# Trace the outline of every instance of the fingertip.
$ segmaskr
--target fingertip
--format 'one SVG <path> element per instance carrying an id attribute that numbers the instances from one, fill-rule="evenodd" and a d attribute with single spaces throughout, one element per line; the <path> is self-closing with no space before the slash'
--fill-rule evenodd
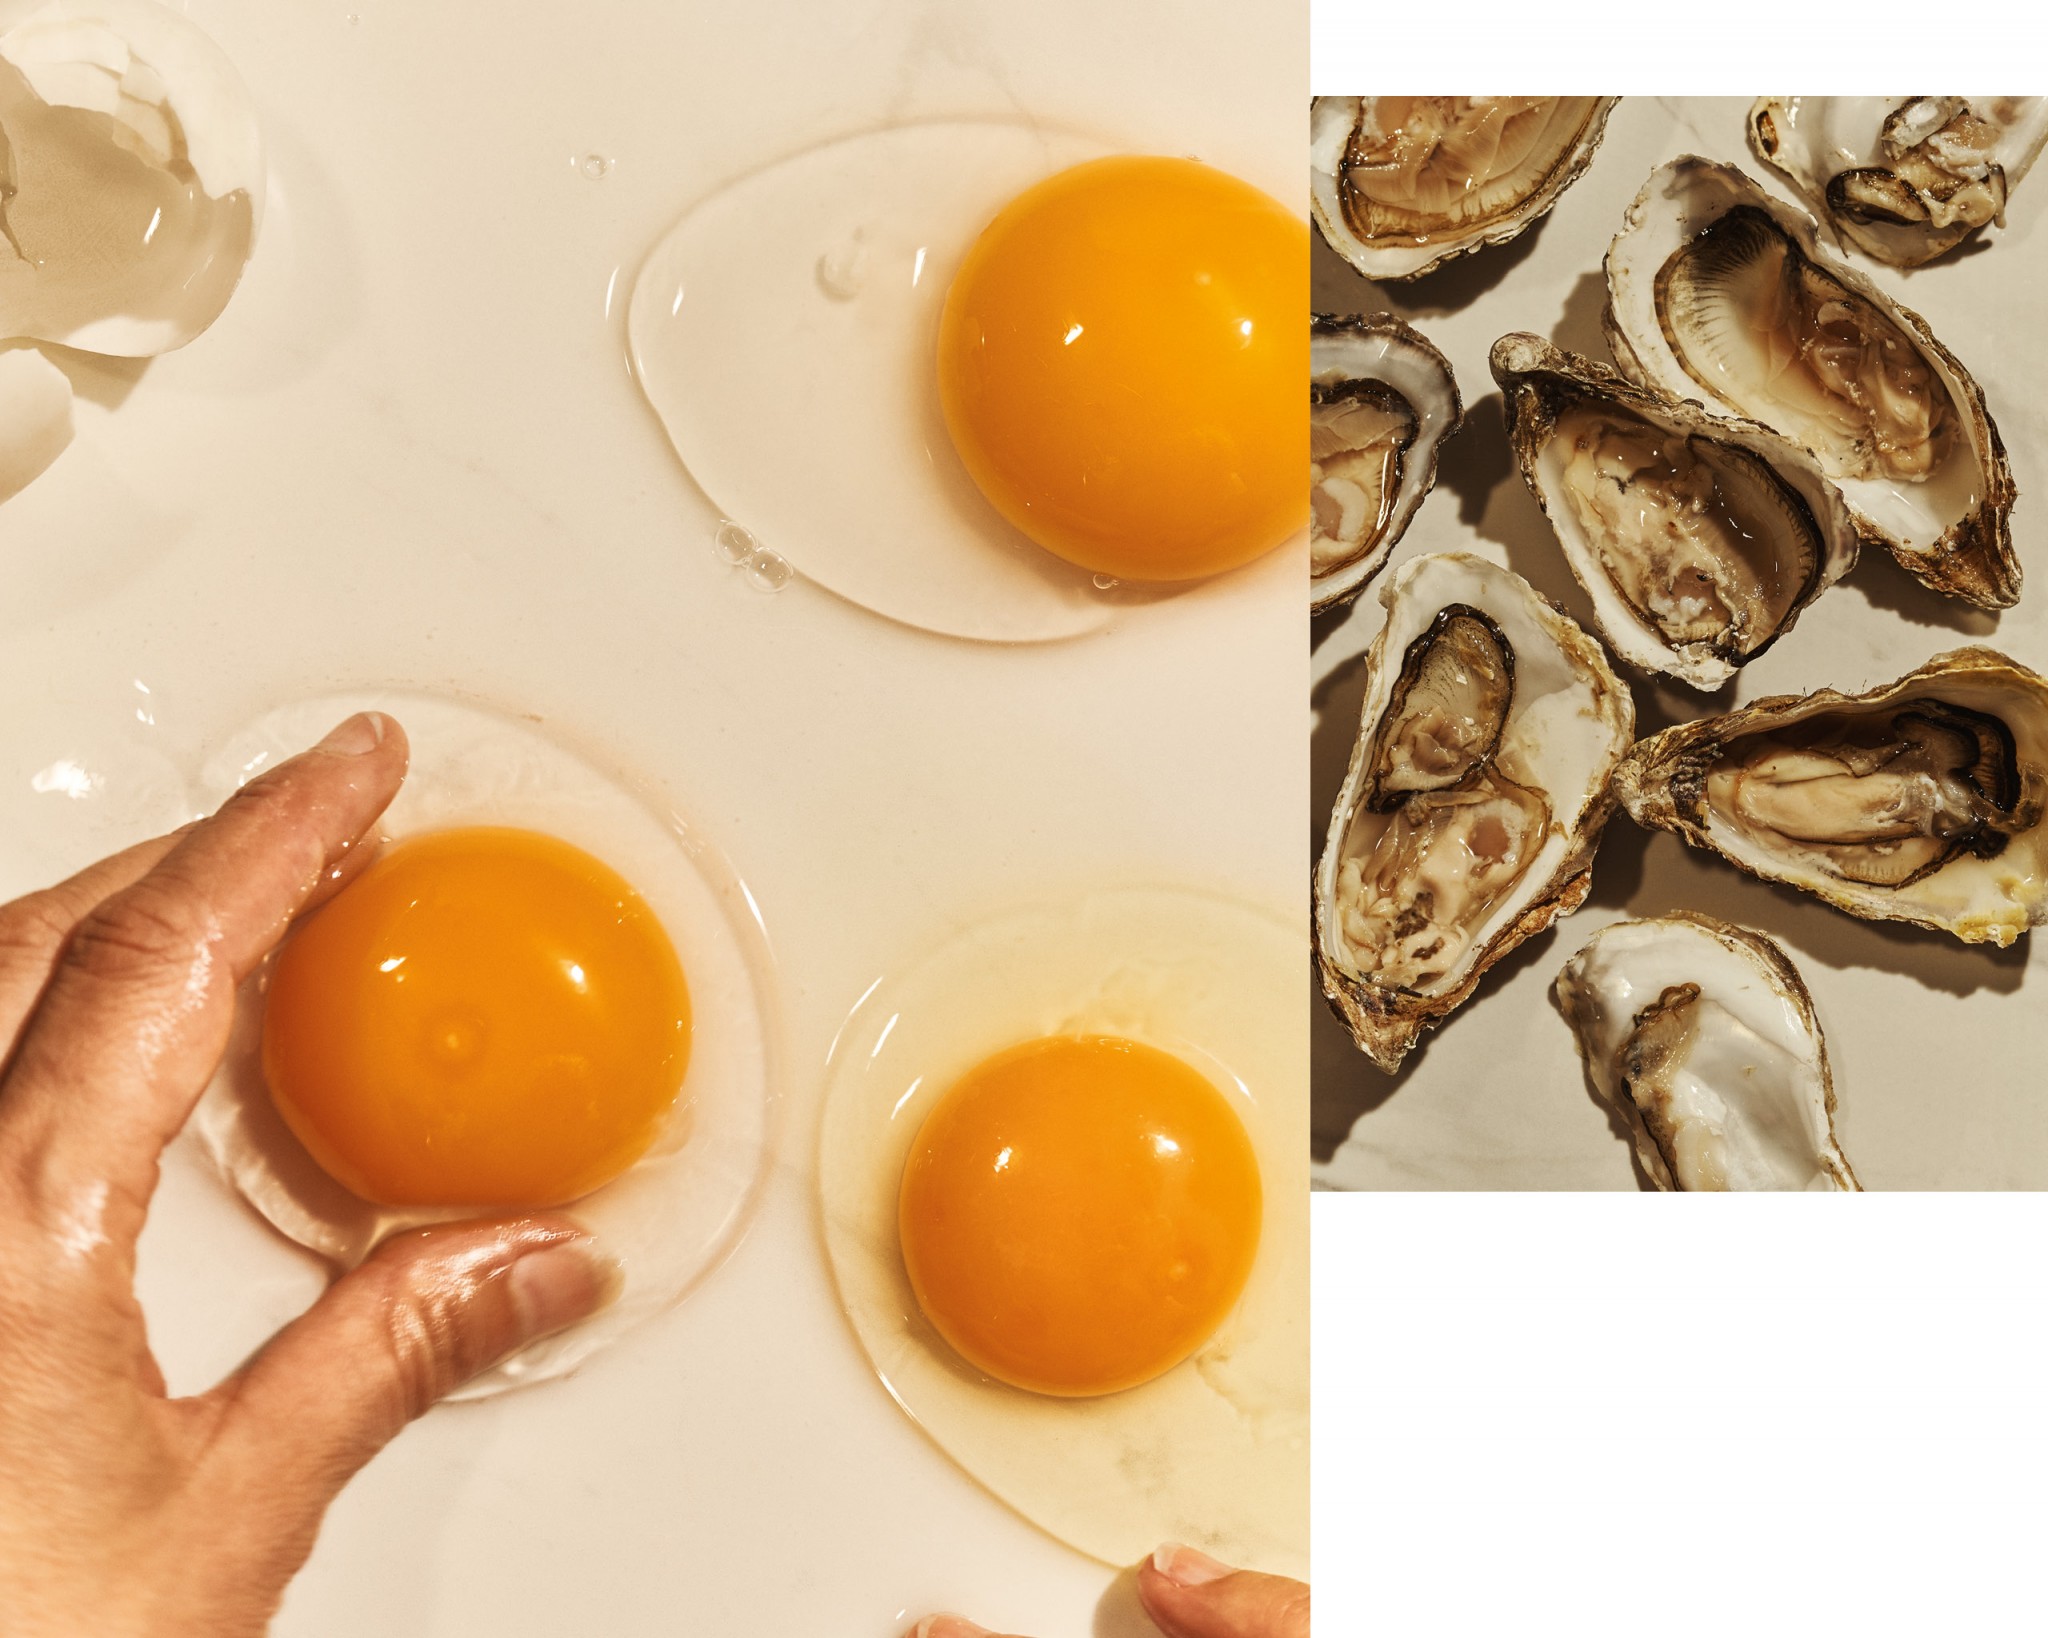
<path id="1" fill-rule="evenodd" d="M 520 1346 L 589 1318 L 616 1300 L 624 1284 L 621 1266 L 586 1236 L 530 1249 L 513 1263 L 507 1276 Z"/>
<path id="2" fill-rule="evenodd" d="M 1147 1567 L 1170 1586 L 1185 1588 L 1207 1585 L 1234 1573 L 1231 1567 L 1194 1548 L 1179 1543 L 1165 1543 L 1155 1550 Z"/>

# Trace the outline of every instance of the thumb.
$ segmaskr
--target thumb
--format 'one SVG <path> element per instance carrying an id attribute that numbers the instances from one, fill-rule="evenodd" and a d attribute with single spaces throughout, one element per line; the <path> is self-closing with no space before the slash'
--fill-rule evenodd
<path id="1" fill-rule="evenodd" d="M 1166 1545 L 1159 1548 L 1138 1575 L 1138 1595 L 1149 1616 L 1168 1638 L 1310 1638 L 1310 1592 L 1306 1584 L 1282 1577 L 1234 1570 L 1186 1546 Z"/>
<path id="2" fill-rule="evenodd" d="M 220 1387 L 222 1426 L 214 1453 L 242 1473 L 260 1474 L 285 1512 L 316 1520 L 343 1484 L 404 1426 L 449 1392 L 527 1343 L 591 1315 L 616 1295 L 619 1271 L 574 1224 L 559 1218 L 526 1218 L 504 1222 L 455 1225 L 395 1234 Z"/>

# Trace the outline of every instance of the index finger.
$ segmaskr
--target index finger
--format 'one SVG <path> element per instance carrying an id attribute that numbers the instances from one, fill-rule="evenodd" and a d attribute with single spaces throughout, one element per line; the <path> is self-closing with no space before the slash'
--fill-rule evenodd
<path id="1" fill-rule="evenodd" d="M 59 957 L 0 1087 L 0 1175 L 29 1196 L 23 1204 L 40 1216 L 68 1223 L 90 1201 L 95 1223 L 69 1240 L 131 1248 L 154 1183 L 160 1151 L 184 1122 L 224 1051 L 233 1019 L 236 987 L 279 940 L 295 915 L 336 884 L 346 861 L 394 797 L 406 771 L 407 743 L 395 720 L 366 712 L 344 722 L 316 747 L 256 779 L 188 833 L 141 879 L 104 900 L 78 924 Z"/>

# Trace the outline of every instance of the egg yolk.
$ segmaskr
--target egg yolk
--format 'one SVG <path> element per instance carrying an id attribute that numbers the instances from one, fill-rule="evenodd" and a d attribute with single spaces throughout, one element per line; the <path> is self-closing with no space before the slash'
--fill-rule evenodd
<path id="1" fill-rule="evenodd" d="M 1059 173 L 1014 199 L 976 241 L 951 286 L 941 319 L 937 374 L 943 417 L 967 471 L 1000 513 L 1041 547 L 1097 573 L 1138 581 L 1181 581 L 1223 572 L 1264 554 L 1303 527 L 1307 511 L 1297 472 L 1307 452 L 1307 426 L 1297 401 L 1308 370 L 1307 340 L 1297 320 L 1308 298 L 1309 237 L 1303 223 L 1265 193 L 1192 160 L 1120 156 Z"/>
<path id="2" fill-rule="evenodd" d="M 392 1206 L 536 1207 L 566 1203 L 606 1183 L 645 1153 L 671 1111 L 683 1081 L 691 1043 L 689 995 L 680 961 L 658 918 L 626 880 L 588 853 L 546 835 L 499 827 L 434 832 L 395 844 L 295 933 L 280 954 L 268 986 L 262 1044 L 263 1068 L 276 1109 L 322 1167 L 357 1195 Z"/>
<path id="3" fill-rule="evenodd" d="M 1134 1041 L 1104 1036 L 1062 1036 L 1024 1042 L 978 1065 L 939 1100 L 916 1135 L 900 1186 L 899 1232 L 906 1269 L 920 1308 L 950 1346 L 972 1365 L 1013 1386 L 1051 1395 L 1084 1396 L 1114 1393 L 1160 1376 L 1200 1347 L 1232 1309 L 1249 1275 L 1259 1239 L 1262 1197 L 1257 1164 L 1245 1128 L 1217 1087 L 1182 1060 Z"/>

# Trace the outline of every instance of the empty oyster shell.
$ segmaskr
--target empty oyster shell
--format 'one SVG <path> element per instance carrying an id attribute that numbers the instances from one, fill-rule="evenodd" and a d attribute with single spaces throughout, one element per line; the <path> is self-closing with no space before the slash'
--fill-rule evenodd
<path id="1" fill-rule="evenodd" d="M 1761 97 L 1749 113 L 1749 141 L 1757 156 L 1783 173 L 1834 234 L 1877 260 L 1899 267 L 1917 267 L 1945 253 L 1992 222 L 2002 226 L 2005 203 L 2048 140 L 2048 97 Z"/>
<path id="2" fill-rule="evenodd" d="M 1370 650 L 1359 734 L 1314 881 L 1315 949 L 1324 992 L 1367 1055 L 1392 1073 L 1419 1037 L 1466 999 L 1490 965 L 1584 901 L 1597 837 L 1614 805 L 1609 779 L 1633 732 L 1633 702 L 1595 642 L 1511 571 L 1465 553 L 1413 558 L 1381 592 L 1387 620 Z"/>
<path id="3" fill-rule="evenodd" d="M 1394 315 L 1381 314 L 1357 318 L 1314 316 L 1311 331 L 1310 441 L 1312 609 L 1323 610 L 1350 600 L 1383 567 L 1435 480 L 1441 445 L 1462 423 L 1462 405 L 1448 361 L 1424 337 Z"/>
<path id="4" fill-rule="evenodd" d="M 22 337 L 125 358 L 151 356 L 186 344 L 214 321 L 232 294 L 253 246 L 263 195 L 262 144 L 253 105 L 238 75 L 217 46 L 181 15 L 149 0 L 0 0 L 0 337 Z"/>
<path id="5" fill-rule="evenodd" d="M 1489 362 L 1502 391 L 1509 438 L 1525 481 L 1542 506 L 1611 646 L 1630 663 L 1710 691 L 1790 629 L 1800 611 L 1854 564 L 1859 543 L 1853 519 L 1810 455 L 1756 423 L 1711 416 L 1694 403 L 1626 382 L 1615 373 L 1526 333 L 1497 340 Z"/>
<path id="6" fill-rule="evenodd" d="M 1905 568 L 1930 587 L 1992 609 L 2012 605 L 2022 582 L 2007 522 L 2015 491 L 2006 452 L 1975 382 L 1917 315 L 1893 302 L 1868 279 L 1818 250 L 1810 217 L 1771 198 L 1740 170 L 1685 155 L 1653 171 L 1607 253 L 1606 331 L 1620 368 L 1631 380 L 1680 396 L 1700 396 L 1710 410 L 1752 418 L 1808 449 L 1841 491 L 1865 539 L 1884 544 Z"/>
<path id="7" fill-rule="evenodd" d="M 1514 238 L 1547 212 L 1590 162 L 1616 98 L 1320 97 L 1311 106 L 1311 200 L 1313 215 L 1327 242 L 1370 279 L 1405 281 L 1463 253 Z"/>
<path id="8" fill-rule="evenodd" d="M 1595 934 L 1567 963 L 1554 982 L 1557 1004 L 1574 1031 L 1595 1093 L 1626 1117 L 1644 1172 L 1666 1190 L 1855 1190 L 1860 1188 L 1833 1130 L 1834 1093 L 1823 1035 L 1806 987 L 1782 948 L 1758 933 L 1683 911 L 1663 918 L 1618 922 Z"/>
<path id="9" fill-rule="evenodd" d="M 1853 697 L 1834 691 L 1765 698 L 1727 715 L 1677 725 L 1637 744 L 1616 772 L 1616 789 L 1637 823 L 1669 830 L 1756 875 L 1799 887 L 1856 916 L 1914 922 L 1971 941 L 2008 945 L 2048 915 L 2048 680 L 1994 650 L 1973 646 L 1941 655 L 1896 682 Z"/>

